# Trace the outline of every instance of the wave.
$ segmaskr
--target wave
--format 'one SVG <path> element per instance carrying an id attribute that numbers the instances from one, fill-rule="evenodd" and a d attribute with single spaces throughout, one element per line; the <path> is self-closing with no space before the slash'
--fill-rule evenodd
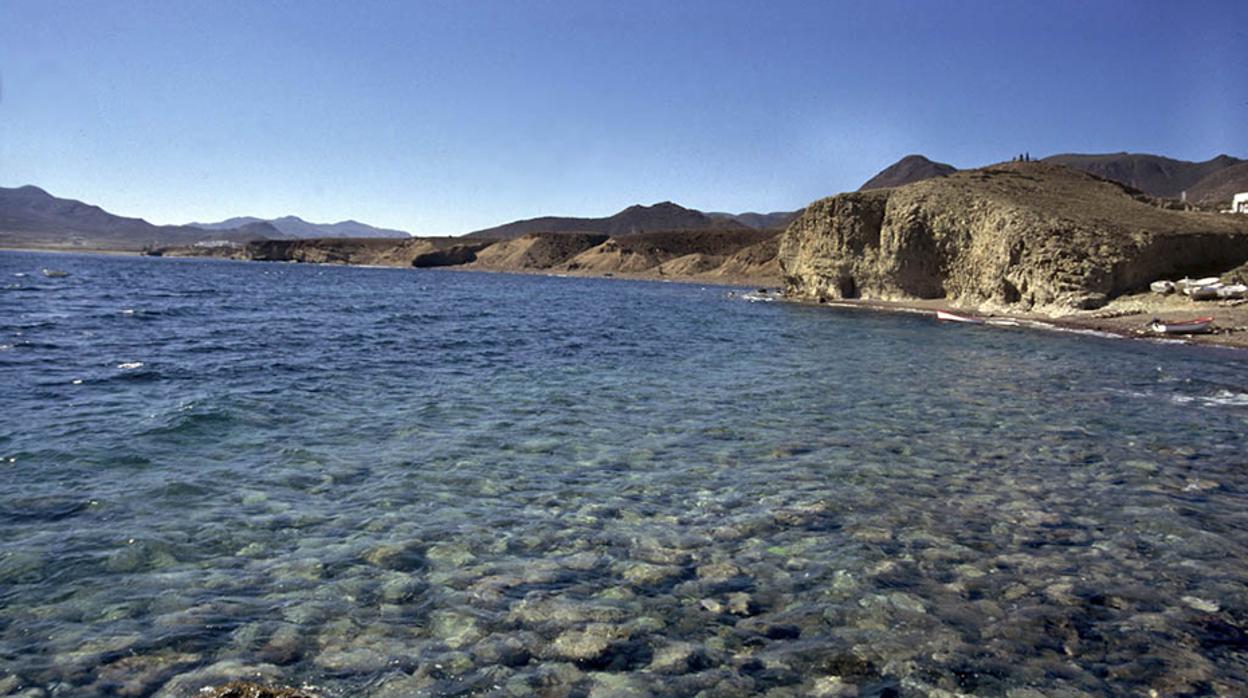
<path id="1" fill-rule="evenodd" d="M 1211 407 L 1248 407 L 1248 393 L 1237 392 L 1223 389 L 1211 395 L 1202 396 L 1176 395 L 1171 397 L 1172 402 L 1179 404 L 1196 404 Z"/>

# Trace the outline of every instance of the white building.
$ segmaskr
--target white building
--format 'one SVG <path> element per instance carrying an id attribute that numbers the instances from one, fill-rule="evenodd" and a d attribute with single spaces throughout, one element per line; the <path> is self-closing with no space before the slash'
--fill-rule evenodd
<path id="1" fill-rule="evenodd" d="M 1248 192 L 1234 194 L 1232 202 L 1230 212 L 1248 214 Z"/>

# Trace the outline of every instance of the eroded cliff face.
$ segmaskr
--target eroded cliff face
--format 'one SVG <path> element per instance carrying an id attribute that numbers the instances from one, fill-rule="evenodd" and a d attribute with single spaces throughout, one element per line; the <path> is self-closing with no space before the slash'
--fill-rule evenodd
<path id="1" fill-rule="evenodd" d="M 1056 313 L 1096 307 L 1118 294 L 1140 288 L 1155 279 L 1223 271 L 1248 260 L 1248 219 L 1162 209 L 1140 193 L 1084 173 L 1044 163 L 1009 163 L 896 188 L 839 195 L 811 204 L 781 237 L 778 257 L 788 296 L 814 300 L 853 298 L 896 300 L 945 298 L 959 305 L 1018 308 Z"/>

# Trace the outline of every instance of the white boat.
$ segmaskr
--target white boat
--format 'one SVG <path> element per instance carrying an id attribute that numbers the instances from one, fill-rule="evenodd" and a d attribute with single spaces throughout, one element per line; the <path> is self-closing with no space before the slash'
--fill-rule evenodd
<path id="1" fill-rule="evenodd" d="M 1248 285 L 1240 284 L 1233 284 L 1223 286 L 1217 289 L 1217 297 L 1221 299 L 1239 299 L 1248 297 Z"/>
<path id="2" fill-rule="evenodd" d="M 51 278 L 59 278 L 68 277 L 70 273 L 60 270 L 44 268 L 41 273 L 46 277 Z"/>
<path id="3" fill-rule="evenodd" d="M 1202 317 L 1190 320 L 1178 321 L 1165 321 L 1154 319 L 1150 324 L 1150 329 L 1156 334 L 1168 335 L 1199 334 L 1210 333 L 1214 317 Z"/>
<path id="4" fill-rule="evenodd" d="M 982 324 L 985 322 L 981 319 L 960 315 L 945 311 L 937 310 L 935 314 L 936 318 L 941 321 L 958 322 L 972 324 Z"/>
<path id="5" fill-rule="evenodd" d="M 743 299 L 752 302 L 772 302 L 776 300 L 776 297 L 768 295 L 752 292 L 748 292 L 739 296 Z"/>
<path id="6" fill-rule="evenodd" d="M 1176 286 L 1174 282 L 1164 280 L 1160 280 L 1151 283 L 1150 288 L 1154 293 L 1163 294 L 1163 295 L 1175 292 Z"/>
<path id="7" fill-rule="evenodd" d="M 1218 299 L 1222 284 L 1215 284 L 1199 286 L 1190 286 L 1184 291 L 1192 300 L 1209 300 Z"/>
<path id="8" fill-rule="evenodd" d="M 1193 279 L 1186 277 L 1175 283 L 1181 291 L 1191 287 L 1197 287 L 1217 284 L 1221 281 L 1219 277 L 1207 277 L 1199 279 Z"/>

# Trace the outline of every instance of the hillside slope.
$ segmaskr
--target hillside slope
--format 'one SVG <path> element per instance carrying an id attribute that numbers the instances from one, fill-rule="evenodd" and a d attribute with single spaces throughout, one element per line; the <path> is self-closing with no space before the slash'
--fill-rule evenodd
<path id="1" fill-rule="evenodd" d="M 1061 154 L 1044 158 L 1043 162 L 1060 165 L 1090 173 L 1131 187 L 1154 196 L 1178 198 L 1182 192 L 1191 190 L 1207 177 L 1225 169 L 1246 162 L 1226 155 L 1220 155 L 1205 162 L 1190 162 L 1150 154 L 1114 153 L 1110 154 Z"/>
<path id="2" fill-rule="evenodd" d="M 1244 161 L 1217 171 L 1203 178 L 1188 190 L 1188 200 L 1195 203 L 1210 205 L 1218 204 L 1223 205 L 1229 205 L 1234 195 L 1238 193 L 1248 192 L 1248 161 Z"/>
<path id="3" fill-rule="evenodd" d="M 745 248 L 775 237 L 779 234 L 775 231 L 748 230 L 726 231 L 658 231 L 611 238 L 574 256 L 559 268 L 569 271 L 596 273 L 652 274 L 658 276 L 691 276 L 712 271 L 723 263 L 726 258 Z"/>
<path id="4" fill-rule="evenodd" d="M 1248 260 L 1248 217 L 1168 210 L 1118 184 L 1067 168 L 1040 162 L 1003 164 L 895 188 L 839 195 L 815 203 L 787 230 L 780 243 L 779 259 L 788 295 L 805 299 L 864 298 L 890 300 L 943 297 L 960 304 L 1018 307 L 1053 312 L 1095 307 L 1118 294 L 1141 288 L 1156 279 L 1223 271 Z"/>

